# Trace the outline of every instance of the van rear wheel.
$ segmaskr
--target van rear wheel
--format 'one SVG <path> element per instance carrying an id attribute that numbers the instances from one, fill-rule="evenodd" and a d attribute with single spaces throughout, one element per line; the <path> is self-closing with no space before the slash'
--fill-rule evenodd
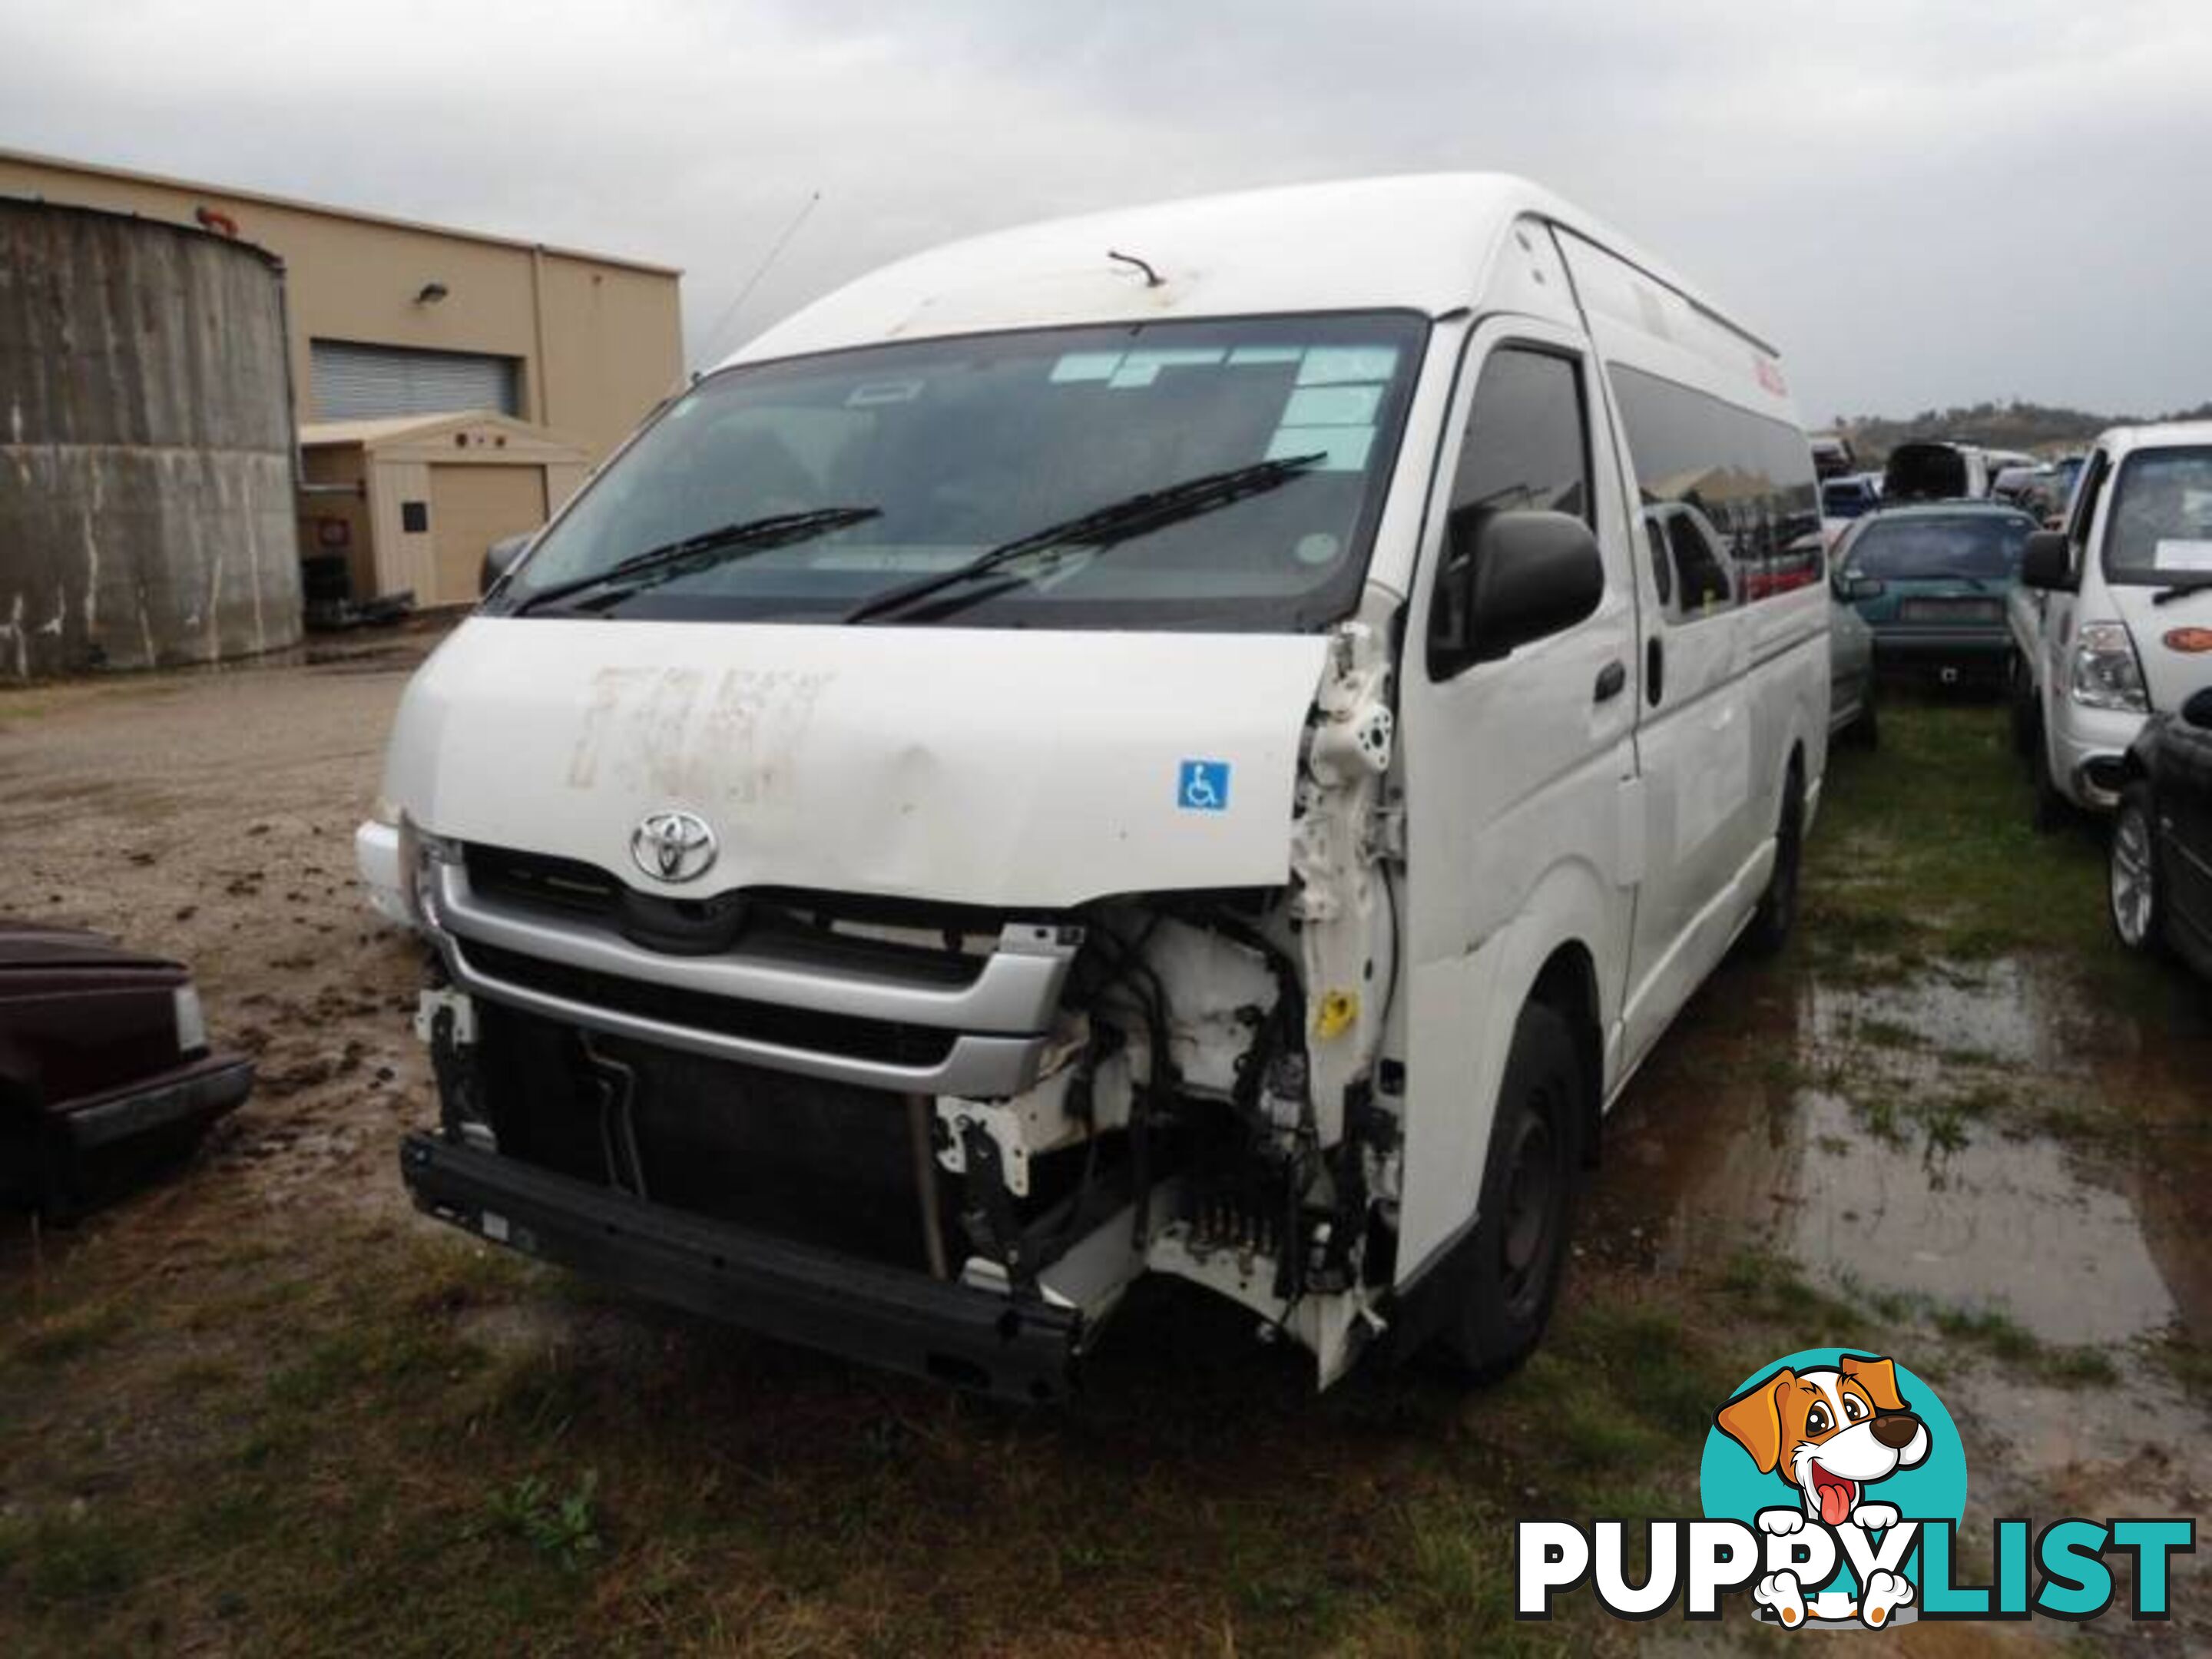
<path id="1" fill-rule="evenodd" d="M 1567 1022 L 1551 1007 L 1531 1002 L 1517 1018 L 1492 1128 L 1475 1227 L 1449 1271 L 1455 1273 L 1455 1302 L 1437 1336 L 1437 1349 L 1453 1370 L 1469 1382 L 1487 1382 L 1505 1376 L 1522 1364 L 1543 1335 L 1560 1286 L 1583 1167 L 1583 1137 L 1588 1117 L 1587 1085 Z"/>
<path id="2" fill-rule="evenodd" d="M 1846 741 L 1857 749 L 1868 752 L 1878 750 L 1880 744 L 1880 730 L 1877 694 L 1874 680 L 1870 676 L 1863 696 L 1860 710 L 1844 734 Z"/>
<path id="3" fill-rule="evenodd" d="M 1777 829 L 1775 858 L 1769 882 L 1743 937 L 1746 950 L 1761 956 L 1777 954 L 1785 945 L 1793 928 L 1797 911 L 1805 811 L 1804 790 L 1801 770 L 1793 760 L 1786 777 L 1781 812 Z"/>

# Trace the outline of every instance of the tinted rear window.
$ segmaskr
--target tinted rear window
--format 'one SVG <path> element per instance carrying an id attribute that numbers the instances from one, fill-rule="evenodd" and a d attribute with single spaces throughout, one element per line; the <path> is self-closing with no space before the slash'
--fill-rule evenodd
<path id="1" fill-rule="evenodd" d="M 1881 579 L 1940 579 L 2004 580 L 2014 574 L 2034 520 L 2021 514 L 1978 514 L 1972 516 L 1877 520 L 1859 534 L 1850 552 L 1847 565 L 1855 574 Z"/>

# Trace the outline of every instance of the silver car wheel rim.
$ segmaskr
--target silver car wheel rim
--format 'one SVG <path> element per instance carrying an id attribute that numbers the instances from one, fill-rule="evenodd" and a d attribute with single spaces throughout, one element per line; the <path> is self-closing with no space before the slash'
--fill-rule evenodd
<path id="1" fill-rule="evenodd" d="M 2133 947 L 2143 945 L 2148 929 L 2154 896 L 2148 830 L 2143 813 L 2131 807 L 2124 809 L 2115 826 L 2111 868 L 2111 900 L 2116 924 L 2124 941 Z"/>

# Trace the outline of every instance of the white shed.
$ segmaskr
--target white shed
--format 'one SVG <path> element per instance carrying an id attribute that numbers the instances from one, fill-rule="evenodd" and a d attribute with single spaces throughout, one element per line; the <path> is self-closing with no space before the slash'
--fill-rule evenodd
<path id="1" fill-rule="evenodd" d="M 303 489 L 300 507 L 302 552 L 309 560 L 344 556 L 353 599 L 364 601 L 410 590 L 423 608 L 472 604 L 477 597 L 480 562 L 489 544 L 506 536 L 538 528 L 580 484 L 587 471 L 584 447 L 557 433 L 502 414 L 475 412 L 307 424 L 301 428 Z"/>

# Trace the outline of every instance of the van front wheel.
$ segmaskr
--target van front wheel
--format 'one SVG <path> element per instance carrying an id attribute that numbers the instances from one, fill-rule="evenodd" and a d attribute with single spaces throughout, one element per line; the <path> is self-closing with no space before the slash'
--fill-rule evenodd
<path id="1" fill-rule="evenodd" d="M 1559 1289 L 1582 1169 L 1586 1084 L 1566 1021 L 1549 1006 L 1532 1002 L 1518 1016 L 1493 1119 L 1476 1224 L 1454 1268 L 1459 1275 L 1455 1304 L 1437 1337 L 1437 1346 L 1453 1368 L 1469 1381 L 1492 1381 L 1517 1369 L 1541 1339 Z"/>

